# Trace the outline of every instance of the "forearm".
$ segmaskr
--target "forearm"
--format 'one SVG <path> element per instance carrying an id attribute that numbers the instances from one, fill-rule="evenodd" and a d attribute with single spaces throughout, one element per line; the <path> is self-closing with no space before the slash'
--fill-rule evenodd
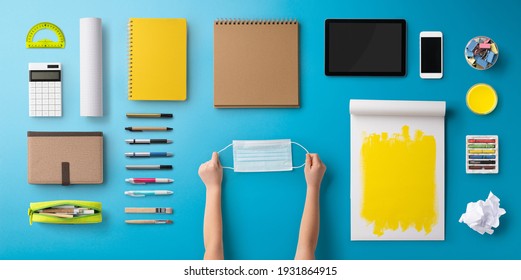
<path id="1" fill-rule="evenodd" d="M 221 192 L 221 188 L 213 188 L 207 190 L 206 197 L 206 204 L 204 218 L 204 227 L 203 231 L 204 237 L 205 257 L 212 258 L 223 258 L 222 226 Z"/>
<path id="2" fill-rule="evenodd" d="M 318 240 L 319 228 L 320 217 L 319 198 L 319 187 L 313 186 L 308 186 L 304 208 L 301 223 L 298 243 L 297 248 L 297 258 L 314 258 L 314 254 L 317 244 Z"/>

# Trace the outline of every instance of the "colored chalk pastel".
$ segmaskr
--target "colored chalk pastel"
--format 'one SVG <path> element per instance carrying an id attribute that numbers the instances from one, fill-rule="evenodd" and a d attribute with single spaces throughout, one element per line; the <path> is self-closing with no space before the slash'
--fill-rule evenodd
<path id="1" fill-rule="evenodd" d="M 473 52 L 468 50 L 467 48 L 465 51 L 467 57 L 470 58 L 474 56 Z"/>
<path id="2" fill-rule="evenodd" d="M 483 42 L 488 44 L 489 43 L 490 43 L 491 40 L 489 39 L 491 38 L 488 38 Z"/>
<path id="3" fill-rule="evenodd" d="M 470 144 L 469 143 L 468 148 L 495 148 L 495 145 L 493 144 Z"/>
<path id="4" fill-rule="evenodd" d="M 494 154 L 495 152 L 495 150 L 491 149 L 491 150 L 475 149 L 471 150 L 468 150 L 468 153 L 471 154 Z"/>
<path id="5" fill-rule="evenodd" d="M 494 166 L 481 166 L 477 165 L 475 166 L 469 166 L 469 169 L 474 170 L 479 170 L 483 169 L 490 170 L 496 169 L 496 167 Z"/>
<path id="6" fill-rule="evenodd" d="M 469 155 L 468 159 L 494 159 L 497 157 L 494 155 Z"/>
<path id="7" fill-rule="evenodd" d="M 494 160 L 469 160 L 468 164 L 494 164 L 497 162 Z"/>
<path id="8" fill-rule="evenodd" d="M 483 169 L 483 166 L 469 166 L 468 169 L 473 170 L 478 170 Z"/>
<path id="9" fill-rule="evenodd" d="M 479 46 L 480 49 L 490 49 L 491 45 L 486 43 L 480 43 Z"/>
<path id="10" fill-rule="evenodd" d="M 475 49 L 478 44 L 476 41 L 472 40 L 471 40 L 467 46 L 467 50 L 472 51 Z"/>
<path id="11" fill-rule="evenodd" d="M 496 140 L 494 139 L 469 139 L 468 142 L 471 143 L 496 143 Z"/>

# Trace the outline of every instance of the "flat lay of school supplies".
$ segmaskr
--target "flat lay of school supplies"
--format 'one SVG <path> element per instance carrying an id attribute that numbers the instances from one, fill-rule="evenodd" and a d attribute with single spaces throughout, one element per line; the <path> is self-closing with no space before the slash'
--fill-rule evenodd
<path id="1" fill-rule="evenodd" d="M 467 4 L 468 12 L 481 9 L 481 23 L 472 23 L 450 7 L 429 11 L 437 16 L 424 16 L 411 4 L 362 4 L 348 10 L 349 3 L 335 0 L 337 5 L 284 0 L 274 6 L 258 1 L 247 9 L 229 0 L 205 6 L 195 1 L 148 3 L 94 5 L 76 17 L 65 0 L 59 5 L 28 5 L 28 12 L 14 17 L 5 11 L 5 42 L 3 49 L 5 94 L 1 95 L 4 137 L 0 157 L 3 173 L 4 226 L 0 232 L 0 259 L 117 259 L 178 259 L 203 257 L 202 250 L 207 248 L 208 217 L 222 214 L 226 257 L 241 258 L 261 247 L 254 257 L 293 258 L 277 245 L 295 244 L 298 225 L 306 226 L 302 210 L 320 200 L 320 235 L 316 257 L 390 258 L 394 259 L 467 258 L 514 259 L 521 250 L 516 244 L 517 200 L 521 192 L 517 188 L 514 144 L 518 133 L 516 107 L 521 101 L 517 50 L 521 45 L 513 20 L 521 4 Z M 269 239 L 274 227 L 281 239 L 274 249 L 245 241 Z M 500 196 L 510 215 L 499 224 L 499 216 L 506 213 L 493 193 L 481 199 L 483 188 Z M 217 154 L 222 194 L 211 179 Z M 479 237 L 459 224 L 456 218 L 481 234 L 499 230 L 496 235 Z M 517 6 L 502 17 L 496 12 L 508 5 Z M 499 135 L 502 139 L 502 171 L 499 175 Z M 310 172 L 321 172 L 315 181 L 309 181 Z M 465 139 L 465 163 L 463 167 L 463 135 Z"/>

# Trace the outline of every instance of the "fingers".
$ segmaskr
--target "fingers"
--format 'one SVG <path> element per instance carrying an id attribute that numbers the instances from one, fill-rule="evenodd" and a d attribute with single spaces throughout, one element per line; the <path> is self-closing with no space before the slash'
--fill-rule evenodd
<path id="1" fill-rule="evenodd" d="M 318 155 L 314 153 L 311 153 L 306 155 L 306 164 L 307 166 L 309 162 L 309 166 L 311 167 L 315 165 L 316 165 L 317 161 Z M 320 161 L 319 158 L 318 161 Z"/>
<path id="2" fill-rule="evenodd" d="M 312 162 L 316 164 L 320 164 L 322 163 L 320 159 L 318 154 L 313 154 L 309 155 L 312 157 Z"/>
<path id="3" fill-rule="evenodd" d="M 324 173 L 327 168 L 326 165 L 322 162 L 318 154 L 316 154 L 316 159 L 315 157 L 314 161 L 319 169 L 323 170 Z"/>
<path id="4" fill-rule="evenodd" d="M 211 162 L 217 165 L 220 165 L 219 156 L 220 155 L 216 152 L 213 152 L 212 155 Z"/>
<path id="5" fill-rule="evenodd" d="M 320 168 L 324 166 L 325 167 L 318 154 L 314 153 L 315 154 L 308 154 L 306 157 L 306 165 L 307 167 L 309 162 L 309 168 Z"/>

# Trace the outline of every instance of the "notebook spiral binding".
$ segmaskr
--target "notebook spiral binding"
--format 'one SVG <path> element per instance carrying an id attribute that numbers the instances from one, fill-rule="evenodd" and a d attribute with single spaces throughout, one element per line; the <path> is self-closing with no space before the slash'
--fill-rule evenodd
<path id="1" fill-rule="evenodd" d="M 269 19 L 265 20 L 261 19 L 256 20 L 238 19 L 218 19 L 214 21 L 215 25 L 285 25 L 298 24 L 297 20 L 295 19 Z"/>
<path id="2" fill-rule="evenodd" d="M 128 72 L 129 70 L 128 77 L 128 97 L 132 99 L 132 53 L 133 27 L 133 23 L 132 19 L 130 19 L 128 25 L 128 42 L 129 46 L 128 63 Z"/>

